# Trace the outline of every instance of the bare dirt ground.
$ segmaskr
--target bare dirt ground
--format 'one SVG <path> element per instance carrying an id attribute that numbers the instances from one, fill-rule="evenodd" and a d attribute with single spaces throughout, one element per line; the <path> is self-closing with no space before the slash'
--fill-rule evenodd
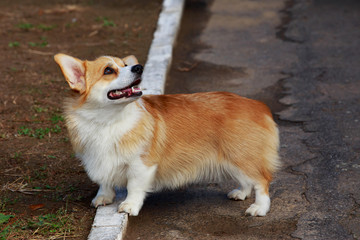
<path id="1" fill-rule="evenodd" d="M 53 55 L 59 52 L 67 53 L 82 59 L 93 59 L 102 55 L 126 56 L 133 53 L 144 65 L 155 28 L 162 0 L 150 1 L 143 0 L 134 2 L 129 0 L 120 1 L 72 0 L 41 1 L 27 0 L 2 0 L 0 4 L 0 67 L 1 71 L 0 92 L 0 239 L 54 239 L 59 238 L 86 239 L 89 232 L 95 211 L 89 204 L 98 187 L 90 181 L 79 162 L 73 154 L 62 115 L 62 100 L 69 92 L 68 87 L 59 69 L 53 60 Z"/>

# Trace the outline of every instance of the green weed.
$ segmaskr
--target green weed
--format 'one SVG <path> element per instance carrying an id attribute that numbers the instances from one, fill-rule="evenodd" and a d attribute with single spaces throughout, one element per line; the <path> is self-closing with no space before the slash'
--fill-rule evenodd
<path id="1" fill-rule="evenodd" d="M 101 22 L 101 21 L 103 22 L 103 26 L 106 27 L 116 27 L 116 24 L 111 20 L 110 20 L 106 17 L 97 17 L 96 20 L 97 22 Z"/>
<path id="2" fill-rule="evenodd" d="M 70 185 L 70 188 L 69 186 L 68 191 L 72 192 L 77 191 L 77 187 L 72 185 Z"/>
<path id="3" fill-rule="evenodd" d="M 43 139 L 50 131 L 50 129 L 48 128 L 37 128 L 39 129 L 35 129 L 34 134 L 31 136 L 39 139 Z"/>
<path id="4" fill-rule="evenodd" d="M 37 43 L 33 42 L 28 42 L 28 45 L 32 47 L 36 47 L 37 45 Z"/>
<path id="5" fill-rule="evenodd" d="M 44 24 L 40 24 L 36 26 L 38 27 L 37 28 L 44 31 L 49 31 L 57 27 L 56 25 L 48 25 Z"/>
<path id="6" fill-rule="evenodd" d="M 18 134 L 21 136 L 30 136 L 32 131 L 33 131 L 33 130 L 24 126 L 21 126 L 19 130 L 18 129 Z"/>
<path id="7" fill-rule="evenodd" d="M 34 25 L 30 23 L 21 23 L 17 25 L 15 25 L 19 28 L 25 30 L 29 30 L 34 28 Z"/>
<path id="8" fill-rule="evenodd" d="M 45 185 L 45 187 L 43 188 L 53 190 L 57 189 L 56 185 L 55 187 L 49 185 Z"/>
<path id="9" fill-rule="evenodd" d="M 47 178 L 48 176 L 47 172 L 41 171 L 36 170 L 35 172 L 34 170 L 34 175 L 35 175 L 33 179 L 39 180 L 43 180 Z M 41 187 L 34 187 L 34 189 L 41 189 Z"/>
<path id="10" fill-rule="evenodd" d="M 47 178 L 48 176 L 47 165 L 44 165 L 42 166 L 38 169 L 33 172 L 32 178 L 38 180 L 43 180 Z M 34 187 L 34 189 L 43 189 L 40 187 Z"/>
<path id="11" fill-rule="evenodd" d="M 74 218 L 73 214 L 69 214 L 66 209 L 64 211 L 63 207 L 54 213 L 50 213 L 37 216 L 33 217 L 23 217 L 16 219 L 12 220 L 10 219 L 18 217 L 13 215 L 0 214 L 0 240 L 11 239 L 36 239 L 40 238 L 43 239 L 51 237 L 51 239 L 55 239 L 59 238 L 63 239 L 63 236 L 71 236 L 75 228 L 74 223 Z"/>
<path id="12" fill-rule="evenodd" d="M 12 41 L 14 42 L 9 42 L 8 46 L 12 48 L 13 47 L 19 47 L 20 45 L 21 44 L 17 41 Z"/>
<path id="13" fill-rule="evenodd" d="M 60 121 L 62 122 L 64 121 L 64 117 L 61 115 L 57 114 L 53 114 L 50 119 L 53 124 L 56 124 L 60 122 Z"/>
<path id="14" fill-rule="evenodd" d="M 113 21 L 105 19 L 103 21 L 103 26 L 115 27 L 116 25 Z"/>
<path id="15" fill-rule="evenodd" d="M 77 22 L 72 22 L 70 23 L 66 23 L 65 26 L 66 28 L 70 28 L 75 27 L 77 26 Z"/>
<path id="16" fill-rule="evenodd" d="M 54 126 L 54 127 L 49 130 L 53 133 L 60 133 L 61 131 L 61 127 L 57 125 Z"/>
<path id="17" fill-rule="evenodd" d="M 7 226 L 8 223 L 10 219 L 14 217 L 14 215 L 8 215 L 0 213 L 0 230 L 1 228 L 0 236 L 0 240 L 6 240 L 9 233 L 9 230 L 10 226 Z"/>
<path id="18" fill-rule="evenodd" d="M 19 200 L 16 198 L 11 198 L 5 197 L 1 197 L 0 200 L 0 212 L 5 212 L 9 210 L 9 208 L 8 210 L 9 205 L 13 205 Z"/>
<path id="19" fill-rule="evenodd" d="M 48 110 L 48 109 L 43 107 L 37 106 L 33 106 L 34 111 L 37 113 L 47 112 Z"/>
<path id="20" fill-rule="evenodd" d="M 61 131 L 61 127 L 57 125 L 53 126 L 55 127 L 49 128 L 50 127 L 43 128 L 39 128 L 35 129 L 29 128 L 25 126 L 21 126 L 19 130 L 18 129 L 18 134 L 21 136 L 26 136 L 42 139 L 50 133 L 60 133 Z"/>
<path id="21" fill-rule="evenodd" d="M 17 159 L 21 157 L 22 153 L 21 152 L 18 152 L 14 153 L 12 157 L 13 159 Z"/>
<path id="22" fill-rule="evenodd" d="M 38 231 L 41 235 L 45 235 L 49 233 L 54 233 L 60 231 L 65 231 L 70 232 L 73 228 L 72 223 L 71 225 L 72 220 L 71 215 L 67 214 L 66 210 L 61 209 L 56 212 L 57 213 L 53 213 L 42 215 L 41 215 L 37 217 L 31 221 L 28 221 L 26 226 L 25 227 L 25 228 L 34 230 L 38 230 Z"/>
<path id="23" fill-rule="evenodd" d="M 47 31 L 51 30 L 57 27 L 57 25 L 40 24 L 36 25 L 36 26 L 30 23 L 20 23 L 15 26 L 23 30 L 30 30 L 36 28 L 40 30 Z"/>
<path id="24" fill-rule="evenodd" d="M 46 47 L 48 44 L 47 38 L 45 37 L 41 37 L 41 41 L 39 42 L 28 42 L 28 45 L 32 47 Z"/>
<path id="25" fill-rule="evenodd" d="M 8 222 L 9 219 L 15 216 L 11 215 L 7 215 L 0 213 L 0 224 L 2 224 Z"/>

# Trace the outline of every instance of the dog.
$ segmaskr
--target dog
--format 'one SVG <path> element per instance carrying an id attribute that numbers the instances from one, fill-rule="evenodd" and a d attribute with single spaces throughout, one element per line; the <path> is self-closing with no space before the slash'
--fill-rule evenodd
<path id="1" fill-rule="evenodd" d="M 101 186 L 91 204 L 96 207 L 112 203 L 115 196 L 114 187 L 127 187 L 127 197 L 118 207 L 118 211 L 127 213 L 131 216 L 137 216 L 142 206 L 147 193 L 167 189 L 173 189 L 186 185 L 203 181 L 220 181 L 234 179 L 241 187 L 228 193 L 228 199 L 243 200 L 251 195 L 252 189 L 255 189 L 255 202 L 246 210 L 246 214 L 254 216 L 265 216 L 270 209 L 269 186 L 274 172 L 278 169 L 280 162 L 278 155 L 279 143 L 279 135 L 277 126 L 268 107 L 261 102 L 226 92 L 212 92 L 188 94 L 160 95 L 142 95 L 140 85 L 143 68 L 134 56 L 122 58 L 106 56 L 100 57 L 93 61 L 85 61 L 60 53 L 53 56 L 71 89 L 75 92 L 75 96 L 66 100 L 64 110 L 66 123 L 73 148 L 77 156 L 82 162 L 90 179 Z"/>

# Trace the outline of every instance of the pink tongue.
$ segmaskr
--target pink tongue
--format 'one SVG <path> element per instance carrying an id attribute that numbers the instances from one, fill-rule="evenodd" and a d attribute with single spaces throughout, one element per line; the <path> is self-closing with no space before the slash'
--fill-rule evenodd
<path id="1" fill-rule="evenodd" d="M 125 89 L 121 91 L 128 96 L 128 97 L 132 95 L 133 92 L 131 88 L 127 88 L 129 89 Z"/>

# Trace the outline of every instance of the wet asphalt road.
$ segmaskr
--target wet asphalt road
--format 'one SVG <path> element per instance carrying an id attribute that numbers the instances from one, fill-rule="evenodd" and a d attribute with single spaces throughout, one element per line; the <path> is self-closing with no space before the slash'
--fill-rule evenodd
<path id="1" fill-rule="evenodd" d="M 235 0 L 193 0 L 187 2 L 180 32 L 174 54 L 174 59 L 166 87 L 166 93 L 188 93 L 204 91 L 228 91 L 263 101 L 268 104 L 273 111 L 281 132 L 281 155 L 284 166 L 275 176 L 271 189 L 272 206 L 269 214 L 262 218 L 245 216 L 244 212 L 254 200 L 254 196 L 242 202 L 231 201 L 226 198 L 226 193 L 236 186 L 232 183 L 215 183 L 193 186 L 175 191 L 150 194 L 139 216 L 130 218 L 127 239 L 333 239 L 360 239 L 360 36 L 360 0 L 316 0 L 312 1 L 282 0 L 243 1 Z"/>

